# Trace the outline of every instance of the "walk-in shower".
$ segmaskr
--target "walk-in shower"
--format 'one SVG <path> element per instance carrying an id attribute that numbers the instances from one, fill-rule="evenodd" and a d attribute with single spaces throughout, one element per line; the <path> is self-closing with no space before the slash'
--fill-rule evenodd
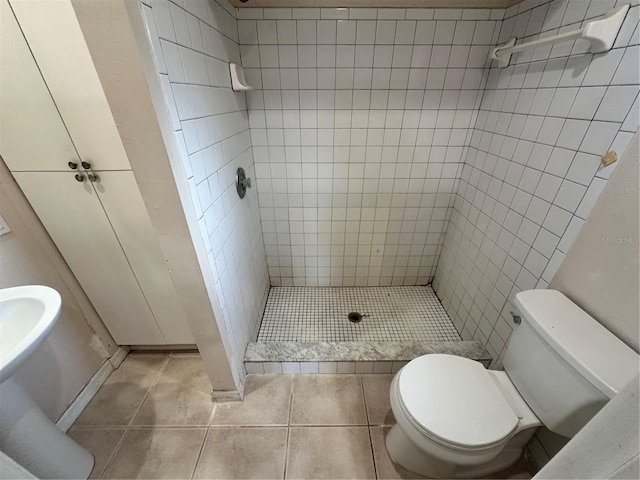
<path id="1" fill-rule="evenodd" d="M 227 350 L 239 378 L 243 359 L 248 372 L 338 372 L 394 371 L 411 358 L 430 351 L 446 351 L 497 364 L 511 333 L 512 298 L 521 290 L 547 287 L 616 165 L 601 166 L 600 156 L 611 150 L 622 154 L 638 126 L 638 5 L 631 6 L 610 51 L 593 54 L 581 38 L 513 54 L 507 67 L 490 60 L 490 50 L 516 36 L 518 45 L 574 29 L 604 14 L 616 2 L 531 0 L 500 8 L 252 8 L 250 3 L 199 2 L 143 2 L 156 59 L 196 215 L 210 276 L 219 305 L 216 318 L 228 335 Z M 252 91 L 233 92 L 229 76 L 229 63 L 240 65 Z M 235 175 L 240 166 L 254 182 L 241 200 L 236 193 Z"/>

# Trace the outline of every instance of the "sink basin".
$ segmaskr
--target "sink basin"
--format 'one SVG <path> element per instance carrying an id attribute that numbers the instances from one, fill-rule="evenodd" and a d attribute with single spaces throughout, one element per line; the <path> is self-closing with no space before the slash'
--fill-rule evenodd
<path id="1" fill-rule="evenodd" d="M 61 306 L 61 297 L 57 291 L 49 287 L 36 285 L 9 288 L 0 290 L 0 383 L 9 378 L 24 361 L 32 354 L 48 335 L 59 317 Z"/>
<path id="2" fill-rule="evenodd" d="M 23 286 L 0 290 L 0 399 L 0 453 L 10 458 L 36 478 L 79 479 L 89 477 L 94 461 L 93 456 L 64 433 L 43 413 L 20 383 L 13 375 L 47 337 L 58 319 L 61 309 L 61 298 L 58 292 L 46 286 Z"/>

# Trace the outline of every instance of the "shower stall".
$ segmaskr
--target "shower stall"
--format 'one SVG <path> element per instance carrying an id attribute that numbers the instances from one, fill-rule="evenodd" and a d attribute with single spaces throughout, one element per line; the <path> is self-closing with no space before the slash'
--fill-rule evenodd
<path id="1" fill-rule="evenodd" d="M 504 8 L 251 8 L 251 2 L 141 0 L 150 42 L 189 189 L 209 269 L 228 336 L 236 373 L 329 372 L 394 372 L 410 359 L 427 352 L 450 352 L 498 365 L 511 331 L 511 300 L 517 291 L 547 286 L 615 165 L 600 167 L 600 156 L 611 149 L 622 153 L 638 126 L 638 5 L 631 7 L 611 51 L 594 55 L 580 39 L 513 55 L 506 69 L 490 60 L 490 49 L 515 37 L 524 41 L 557 33 L 603 14 L 617 2 L 569 0 L 526 0 Z M 241 65 L 251 91 L 236 94 L 231 88 L 228 62 Z M 236 194 L 235 173 L 240 166 L 254 183 L 242 200 Z M 615 94 L 616 108 L 607 106 Z"/>

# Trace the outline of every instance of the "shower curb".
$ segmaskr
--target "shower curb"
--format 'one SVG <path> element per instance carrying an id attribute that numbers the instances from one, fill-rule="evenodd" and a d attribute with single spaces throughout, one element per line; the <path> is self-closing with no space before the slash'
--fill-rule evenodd
<path id="1" fill-rule="evenodd" d="M 247 374 L 258 373 L 345 373 L 395 373 L 410 360 L 425 354 L 443 353 L 459 356 L 479 361 L 487 368 L 493 359 L 490 354 L 478 341 L 451 341 L 447 342 L 253 342 L 249 344 L 245 353 L 244 363 Z"/>

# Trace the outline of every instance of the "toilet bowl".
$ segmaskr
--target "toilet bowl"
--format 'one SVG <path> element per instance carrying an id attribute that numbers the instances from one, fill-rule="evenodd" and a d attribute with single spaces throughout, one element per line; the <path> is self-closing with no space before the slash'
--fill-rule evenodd
<path id="1" fill-rule="evenodd" d="M 475 361 L 451 355 L 434 354 L 421 356 L 407 364 L 393 379 L 390 390 L 391 406 L 397 422 L 387 436 L 386 443 L 389 454 L 394 461 L 415 472 L 430 477 L 445 477 L 452 478 L 484 475 L 507 467 L 519 458 L 525 445 L 541 423 L 521 397 L 504 372 L 486 370 L 483 365 Z"/>
<path id="2" fill-rule="evenodd" d="M 515 462 L 538 426 L 543 425 L 553 432 L 571 438 L 612 398 L 635 378 L 639 357 L 635 352 L 560 292 L 541 289 L 521 292 L 515 296 L 514 303 L 520 315 L 514 314 L 514 326 L 503 361 L 505 371 L 486 370 L 480 363 L 462 357 L 440 354 L 425 355 L 412 360 L 395 375 L 390 388 L 391 407 L 398 423 L 387 433 L 386 446 L 391 459 L 408 469 L 426 476 L 438 478 L 471 478 L 487 475 L 506 468 Z"/>

